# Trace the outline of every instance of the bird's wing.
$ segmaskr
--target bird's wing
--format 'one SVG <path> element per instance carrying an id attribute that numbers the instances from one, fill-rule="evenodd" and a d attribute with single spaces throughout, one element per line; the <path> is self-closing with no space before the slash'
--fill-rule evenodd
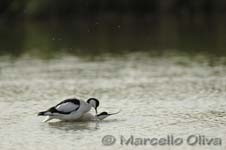
<path id="1" fill-rule="evenodd" d="M 75 103 L 68 101 L 70 102 L 65 102 L 57 105 L 55 108 L 56 110 L 60 112 L 69 113 L 73 111 L 75 111 L 79 108 L 79 104 L 75 104 Z"/>

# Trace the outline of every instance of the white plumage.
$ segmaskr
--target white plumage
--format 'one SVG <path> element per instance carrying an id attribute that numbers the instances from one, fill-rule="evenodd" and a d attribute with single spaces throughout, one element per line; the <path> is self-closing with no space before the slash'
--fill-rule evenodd
<path id="1" fill-rule="evenodd" d="M 74 104 L 71 102 L 66 102 L 68 103 L 64 103 L 57 106 L 56 108 L 58 111 L 67 112 L 71 112 L 79 108 L 79 105 Z"/>

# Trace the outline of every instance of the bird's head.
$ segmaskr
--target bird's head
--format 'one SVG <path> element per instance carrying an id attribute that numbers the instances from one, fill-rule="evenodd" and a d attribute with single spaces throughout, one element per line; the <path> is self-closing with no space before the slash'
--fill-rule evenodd
<path id="1" fill-rule="evenodd" d="M 99 100 L 95 98 L 89 98 L 87 101 L 87 103 L 91 105 L 91 108 L 92 106 L 95 110 L 97 115 L 97 108 L 99 105 Z"/>

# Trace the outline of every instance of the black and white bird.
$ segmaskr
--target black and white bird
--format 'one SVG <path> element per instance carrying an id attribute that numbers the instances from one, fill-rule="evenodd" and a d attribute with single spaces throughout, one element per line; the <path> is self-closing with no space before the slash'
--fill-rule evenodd
<path id="1" fill-rule="evenodd" d="M 95 116 L 90 113 L 89 112 L 84 114 L 79 118 L 75 121 L 91 121 L 98 120 L 102 120 L 112 115 L 118 114 L 120 111 L 119 111 L 115 113 L 100 112 L 102 113 L 95 115 Z"/>
<path id="2" fill-rule="evenodd" d="M 60 120 L 71 121 L 76 120 L 82 117 L 82 115 L 90 111 L 92 107 L 95 109 L 97 116 L 97 108 L 99 105 L 99 100 L 98 100 L 95 98 L 89 98 L 85 103 L 85 101 L 74 98 L 70 99 L 68 99 L 64 100 L 58 104 L 52 107 L 45 111 L 40 112 L 39 111 L 38 116 L 46 116 L 48 117 L 44 120 L 47 121 L 54 119 L 58 119 Z"/>
<path id="3" fill-rule="evenodd" d="M 105 119 L 105 118 L 110 116 L 113 115 L 120 113 L 120 109 L 119 111 L 115 113 L 111 113 L 103 112 L 97 115 L 96 114 L 96 118 L 99 120 L 101 120 Z"/>

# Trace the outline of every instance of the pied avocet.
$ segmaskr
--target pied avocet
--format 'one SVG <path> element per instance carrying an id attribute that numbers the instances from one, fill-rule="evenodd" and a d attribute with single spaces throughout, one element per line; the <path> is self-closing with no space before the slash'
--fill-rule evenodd
<path id="1" fill-rule="evenodd" d="M 44 121 L 48 121 L 53 119 L 57 119 L 61 120 L 70 121 L 76 120 L 80 118 L 86 113 L 93 107 L 94 108 L 96 112 L 96 117 L 97 115 L 97 108 L 99 105 L 99 101 L 95 98 L 89 98 L 85 103 L 85 101 L 74 98 L 70 99 L 68 99 L 64 100 L 58 104 L 52 107 L 45 111 L 40 112 L 39 111 L 38 116 L 48 116 L 46 120 Z"/>

